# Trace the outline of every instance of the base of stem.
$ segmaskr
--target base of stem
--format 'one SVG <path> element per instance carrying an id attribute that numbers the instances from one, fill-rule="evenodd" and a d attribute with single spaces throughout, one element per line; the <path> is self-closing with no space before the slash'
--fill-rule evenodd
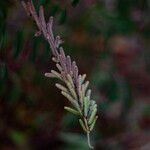
<path id="1" fill-rule="evenodd" d="M 94 149 L 94 148 L 91 144 L 90 138 L 90 134 L 91 133 L 87 132 L 87 139 L 88 145 L 90 149 Z"/>

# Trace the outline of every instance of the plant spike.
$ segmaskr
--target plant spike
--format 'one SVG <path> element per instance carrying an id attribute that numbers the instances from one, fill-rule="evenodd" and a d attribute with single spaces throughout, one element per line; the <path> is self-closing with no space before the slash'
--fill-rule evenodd
<path id="1" fill-rule="evenodd" d="M 22 4 L 26 11 L 28 15 L 32 16 L 33 20 L 35 21 L 37 26 L 39 30 L 35 35 L 38 36 L 42 34 L 49 44 L 53 55 L 52 60 L 52 61 L 56 62 L 56 66 L 58 70 L 58 71 L 53 70 L 52 69 L 50 73 L 45 73 L 45 76 L 48 77 L 57 78 L 62 81 L 64 85 L 58 84 L 57 82 L 56 87 L 61 90 L 62 95 L 66 97 L 70 102 L 74 108 L 66 107 L 65 105 L 64 109 L 75 114 L 80 116 L 79 118 L 79 122 L 85 133 L 86 131 L 89 148 L 93 149 L 93 147 L 90 142 L 90 133 L 93 129 L 95 124 L 98 117 L 97 115 L 96 117 L 97 111 L 97 106 L 95 101 L 91 100 L 91 91 L 92 90 L 88 89 L 89 81 L 85 81 L 86 75 L 87 74 L 79 75 L 79 73 L 78 68 L 75 61 L 71 61 L 71 60 L 70 56 L 66 56 L 62 46 L 61 48 L 60 44 L 64 43 L 63 42 L 59 36 L 54 37 L 53 30 L 52 31 L 53 23 L 53 17 L 50 17 L 48 22 L 46 22 L 44 14 L 44 10 L 42 6 L 40 7 L 39 14 L 37 14 L 36 10 L 33 4 L 32 0 L 28 0 L 27 4 L 23 1 L 22 0 Z"/>

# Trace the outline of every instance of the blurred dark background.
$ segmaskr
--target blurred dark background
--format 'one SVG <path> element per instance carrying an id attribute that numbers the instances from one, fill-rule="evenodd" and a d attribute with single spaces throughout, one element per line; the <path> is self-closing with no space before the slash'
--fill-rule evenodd
<path id="1" fill-rule="evenodd" d="M 81 73 L 86 73 L 92 89 L 92 97 L 97 101 L 99 110 L 98 111 L 99 118 L 97 122 L 95 130 L 92 136 L 92 140 L 95 144 L 95 150 L 150 150 L 150 45 L 150 0 L 51 0 L 34 0 L 37 10 L 41 4 L 45 6 L 46 17 L 52 15 L 55 17 L 54 32 L 62 37 L 65 43 L 63 44 L 66 53 L 76 60 Z M 22 6 L 18 0 L 1 0 L 0 3 L 0 150 L 88 150 L 86 139 L 76 117 L 68 113 L 63 110 L 64 105 L 68 105 L 67 101 L 54 86 L 55 80 L 44 77 L 44 73 L 49 71 L 56 66 L 51 62 L 51 53 L 48 45 L 43 37 L 34 38 L 34 34 L 37 29 L 34 22 L 26 16 Z"/>

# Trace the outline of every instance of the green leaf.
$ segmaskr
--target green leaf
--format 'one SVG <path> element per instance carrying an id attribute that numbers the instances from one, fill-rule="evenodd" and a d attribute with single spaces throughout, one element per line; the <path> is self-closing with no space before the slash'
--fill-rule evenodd
<path id="1" fill-rule="evenodd" d="M 88 114 L 90 103 L 89 99 L 86 97 L 84 99 L 84 113 L 86 117 Z"/>
<path id="2" fill-rule="evenodd" d="M 94 120 L 95 116 L 97 112 L 97 108 L 96 107 L 93 111 L 92 109 L 91 115 L 88 122 L 90 124 L 92 124 Z"/>
<path id="3" fill-rule="evenodd" d="M 60 84 L 56 83 L 55 86 L 59 89 L 67 93 L 68 93 L 68 92 L 67 88 Z"/>
<path id="4" fill-rule="evenodd" d="M 82 120 L 80 119 L 79 118 L 79 122 L 84 131 L 87 132 L 86 128 Z"/>
<path id="5" fill-rule="evenodd" d="M 96 116 L 93 121 L 93 122 L 90 127 L 90 131 L 92 131 L 98 118 L 98 116 Z"/>
<path id="6" fill-rule="evenodd" d="M 80 113 L 74 109 L 69 107 L 66 107 L 65 105 L 64 109 L 76 115 L 80 115 Z"/>

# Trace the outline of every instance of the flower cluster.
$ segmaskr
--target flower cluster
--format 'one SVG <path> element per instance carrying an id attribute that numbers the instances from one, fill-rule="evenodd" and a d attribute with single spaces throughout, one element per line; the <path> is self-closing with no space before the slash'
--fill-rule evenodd
<path id="1" fill-rule="evenodd" d="M 58 36 L 54 37 L 52 29 L 53 23 L 53 17 L 50 17 L 48 22 L 45 21 L 44 12 L 42 5 L 39 10 L 39 14 L 38 15 L 33 4 L 32 0 L 31 0 L 27 2 L 28 3 L 22 2 L 22 3 L 28 15 L 32 16 L 32 17 L 36 23 L 39 30 L 35 35 L 36 36 L 42 34 L 49 44 L 52 51 L 53 56 L 52 60 L 56 63 L 57 71 L 53 70 L 52 69 L 50 73 L 45 73 L 45 77 L 59 78 L 57 79 L 61 80 L 62 84 L 56 83 L 56 87 L 61 90 L 61 94 L 67 98 L 72 105 L 72 107 L 69 107 L 65 106 L 64 109 L 74 114 L 79 116 L 79 122 L 84 131 L 87 133 L 88 142 L 89 148 L 93 148 L 90 143 L 90 139 L 89 135 L 90 133 L 93 129 L 95 124 L 98 117 L 96 114 L 97 114 L 97 105 L 95 101 L 91 99 L 91 89 L 88 88 L 89 84 L 89 81 L 85 81 L 86 75 L 86 74 L 80 75 L 78 69 L 76 62 L 71 60 L 70 56 L 66 56 L 64 51 L 62 47 L 61 48 L 62 41 L 60 37 Z"/>

